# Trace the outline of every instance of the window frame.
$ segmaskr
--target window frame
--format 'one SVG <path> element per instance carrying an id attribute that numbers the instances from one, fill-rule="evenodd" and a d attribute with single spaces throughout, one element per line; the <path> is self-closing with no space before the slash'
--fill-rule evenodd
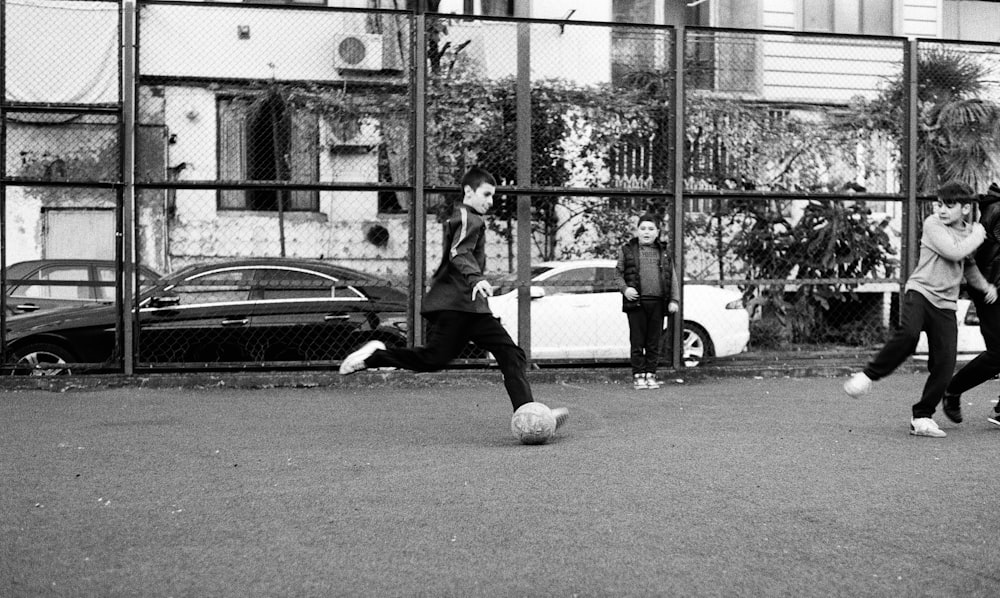
<path id="1" fill-rule="evenodd" d="M 235 92 L 216 95 L 216 155 L 218 179 L 228 181 L 246 182 L 258 180 L 249 178 L 249 140 L 252 134 L 249 128 L 250 120 L 255 116 L 249 112 L 256 100 L 252 95 Z M 223 213 L 248 213 L 263 214 L 283 212 L 288 213 L 320 213 L 320 199 L 318 190 L 289 190 L 278 188 L 255 189 L 216 189 L 216 209 Z M 284 104 L 284 117 L 287 122 L 288 147 L 284 147 L 284 154 L 293 156 L 305 153 L 307 160 L 303 165 L 293 161 L 288 167 L 287 178 L 275 179 L 284 182 L 299 182 L 297 167 L 303 166 L 307 173 L 308 183 L 318 183 L 320 176 L 320 143 L 319 120 L 316 115 L 306 112 L 297 112 Z M 254 207 L 252 196 L 262 191 L 270 191 L 276 195 L 270 204 L 274 207 Z"/>

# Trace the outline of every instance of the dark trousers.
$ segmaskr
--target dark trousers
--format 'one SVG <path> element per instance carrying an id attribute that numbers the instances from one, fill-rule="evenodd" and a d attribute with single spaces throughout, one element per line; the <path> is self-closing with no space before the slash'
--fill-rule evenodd
<path id="1" fill-rule="evenodd" d="M 964 366 L 953 377 L 946 390 L 947 394 L 959 395 L 996 376 L 1000 371 L 1000 302 L 986 304 L 981 293 L 970 289 L 970 296 L 975 306 L 980 322 L 980 330 L 985 342 L 986 350 Z"/>
<path id="2" fill-rule="evenodd" d="M 912 406 L 913 418 L 931 417 L 941 399 L 954 371 L 956 360 L 957 326 L 955 311 L 935 307 L 919 292 L 909 291 L 905 294 L 901 314 L 901 324 L 883 348 L 865 367 L 864 373 L 874 381 L 888 376 L 913 353 L 917 345 L 921 331 L 926 331 L 928 342 L 928 377 L 920 400 Z"/>
<path id="3" fill-rule="evenodd" d="M 664 316 L 663 301 L 661 297 L 642 298 L 638 308 L 632 309 L 626 312 L 629 327 L 630 345 L 630 361 L 632 373 L 655 373 L 658 366 L 660 342 L 663 329 Z"/>
<path id="4" fill-rule="evenodd" d="M 420 372 L 439 371 L 460 354 L 469 341 L 493 354 L 502 372 L 505 386 L 514 410 L 526 403 L 533 401 L 531 389 L 527 378 L 527 360 L 524 352 L 513 340 L 497 319 L 491 314 L 453 311 L 442 311 L 426 314 L 429 324 L 425 346 L 406 348 L 393 348 L 377 351 L 364 362 L 368 368 L 395 367 Z"/>

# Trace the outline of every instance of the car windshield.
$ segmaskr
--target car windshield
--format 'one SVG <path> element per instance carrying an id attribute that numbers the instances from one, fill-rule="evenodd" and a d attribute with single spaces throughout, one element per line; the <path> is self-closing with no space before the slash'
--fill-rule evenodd
<path id="1" fill-rule="evenodd" d="M 498 295 L 507 293 L 515 289 L 517 278 L 517 273 L 513 272 L 503 276 L 498 279 L 494 293 Z M 551 266 L 533 266 L 530 270 L 530 278 L 533 280 L 539 276 L 553 269 Z"/>

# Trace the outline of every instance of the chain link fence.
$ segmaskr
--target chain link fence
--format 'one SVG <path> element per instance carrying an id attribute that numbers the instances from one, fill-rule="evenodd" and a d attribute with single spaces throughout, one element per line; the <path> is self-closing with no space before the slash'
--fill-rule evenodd
<path id="1" fill-rule="evenodd" d="M 4 4 L 3 147 L 3 364 L 19 373 L 168 368 L 330 368 L 367 339 L 403 345 L 422 340 L 421 295 L 442 256 L 442 223 L 461 194 L 456 182 L 470 165 L 482 165 L 500 182 L 488 235 L 488 274 L 498 287 L 491 304 L 503 323 L 541 365 L 627 361 L 628 329 L 614 275 L 615 260 L 641 212 L 656 213 L 684 280 L 682 315 L 670 319 L 664 349 L 669 364 L 688 365 L 741 353 L 793 347 L 875 347 L 895 322 L 899 287 L 914 262 L 920 223 L 940 182 L 959 177 L 982 190 L 998 178 L 996 46 L 855 36 L 687 28 L 682 36 L 672 27 L 447 15 L 318 6 L 139 2 L 135 15 L 135 61 L 120 59 L 120 48 L 129 44 L 129 15 L 118 2 L 19 0 Z M 19 262 L 79 259 L 60 270 L 27 272 Z M 486 366 L 491 358 L 470 346 L 456 365 Z M 910 112 L 910 76 L 918 95 Z"/>

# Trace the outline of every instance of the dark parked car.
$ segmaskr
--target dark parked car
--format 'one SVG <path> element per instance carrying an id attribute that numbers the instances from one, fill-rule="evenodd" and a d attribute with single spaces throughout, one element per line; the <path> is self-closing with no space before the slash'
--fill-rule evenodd
<path id="1" fill-rule="evenodd" d="M 137 367 L 175 367 L 180 365 L 210 367 L 252 367 L 340 360 L 367 340 L 380 340 L 391 346 L 405 344 L 407 294 L 375 276 L 318 261 L 276 258 L 262 258 L 188 267 L 166 277 L 140 295 L 137 342 L 138 352 Z M 88 369 L 114 368 L 118 361 L 115 305 L 91 304 L 87 306 L 9 317 L 7 345 L 16 366 L 14 372 L 40 375 L 71 372 L 70 368 L 52 368 L 59 364 L 99 364 Z"/>
<path id="2" fill-rule="evenodd" d="M 116 262 L 108 260 L 86 259 L 44 259 L 18 262 L 6 267 L 7 287 L 7 314 L 30 313 L 50 309 L 72 307 L 96 302 L 113 303 L 115 298 Z M 149 268 L 139 265 L 139 289 L 146 289 L 163 276 Z"/>

